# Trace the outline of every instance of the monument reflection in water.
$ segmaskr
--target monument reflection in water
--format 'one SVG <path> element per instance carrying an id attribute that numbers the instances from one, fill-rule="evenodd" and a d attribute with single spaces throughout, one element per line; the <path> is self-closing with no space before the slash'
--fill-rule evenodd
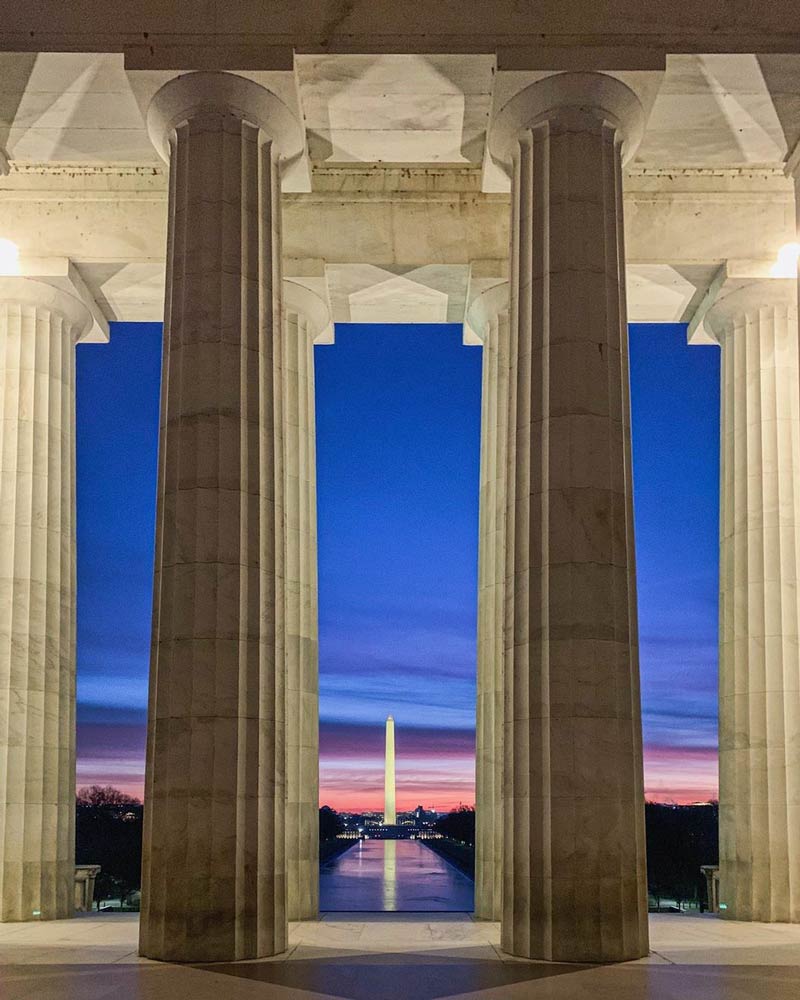
<path id="1" fill-rule="evenodd" d="M 383 841 L 383 911 L 397 911 L 397 841 L 393 840 Z"/>
<path id="2" fill-rule="evenodd" d="M 375 839 L 356 842 L 349 850 L 321 866 L 320 873 L 320 910 L 325 911 L 386 911 L 393 912 L 432 911 L 471 912 L 474 907 L 474 883 L 419 840 L 385 840 Z"/>

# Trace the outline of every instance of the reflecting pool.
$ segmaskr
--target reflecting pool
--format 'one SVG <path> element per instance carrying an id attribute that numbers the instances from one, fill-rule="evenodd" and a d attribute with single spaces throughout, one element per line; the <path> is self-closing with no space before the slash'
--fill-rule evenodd
<path id="1" fill-rule="evenodd" d="M 323 864 L 320 870 L 320 910 L 325 911 L 472 911 L 474 907 L 474 885 L 470 879 L 418 840 L 367 840 L 358 842 L 343 854 Z"/>

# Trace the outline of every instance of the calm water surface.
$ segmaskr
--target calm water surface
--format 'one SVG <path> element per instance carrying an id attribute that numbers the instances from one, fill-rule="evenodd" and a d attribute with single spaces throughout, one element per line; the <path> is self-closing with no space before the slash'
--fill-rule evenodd
<path id="1" fill-rule="evenodd" d="M 368 840 L 358 842 L 343 854 L 323 864 L 320 870 L 320 910 L 325 911 L 472 911 L 474 907 L 474 886 L 471 880 L 418 840 Z"/>

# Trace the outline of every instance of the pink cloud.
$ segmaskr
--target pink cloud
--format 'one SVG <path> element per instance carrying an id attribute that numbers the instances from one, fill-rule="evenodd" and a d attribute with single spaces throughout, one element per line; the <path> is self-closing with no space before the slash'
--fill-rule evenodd
<path id="1" fill-rule="evenodd" d="M 644 751 L 645 794 L 647 799 L 655 801 L 673 801 L 679 804 L 698 801 L 706 801 L 718 798 L 718 753 L 715 747 L 699 747 L 671 746 L 664 744 L 646 744 Z"/>
<path id="2" fill-rule="evenodd" d="M 76 784 L 77 788 L 93 785 L 112 785 L 131 795 L 141 799 L 144 792 L 144 769 L 146 729 L 143 725 L 109 725 L 98 723 L 82 723 L 77 726 L 77 763 Z"/>
<path id="3" fill-rule="evenodd" d="M 320 759 L 328 757 L 340 759 L 348 757 L 359 758 L 383 756 L 385 731 L 383 724 L 362 724 L 321 721 L 320 726 Z M 456 729 L 432 729 L 404 726 L 398 720 L 396 726 L 396 744 L 398 756 L 405 755 L 440 757 L 447 756 L 458 757 L 474 754 L 475 738 L 472 730 Z"/>
<path id="4" fill-rule="evenodd" d="M 420 803 L 443 810 L 474 802 L 474 733 L 464 730 L 431 730 L 397 726 L 397 776 L 398 806 L 408 810 Z M 341 809 L 381 809 L 383 801 L 383 726 L 322 722 L 320 729 L 320 802 Z M 77 786 L 112 784 L 137 797 L 143 797 L 145 736 L 145 726 L 85 723 L 78 726 L 78 753 Z M 645 747 L 645 790 L 647 799 L 681 803 L 713 799 L 718 797 L 717 750 L 711 746 L 689 747 L 649 742 Z"/>

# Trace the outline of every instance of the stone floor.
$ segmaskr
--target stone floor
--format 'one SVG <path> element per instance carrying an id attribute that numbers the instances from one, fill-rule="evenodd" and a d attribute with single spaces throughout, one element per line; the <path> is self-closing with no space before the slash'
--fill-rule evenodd
<path id="1" fill-rule="evenodd" d="M 429 1000 L 468 997 L 479 1000 L 684 1000 L 796 1000 L 800 995 L 800 925 L 744 925 L 708 917 L 665 915 L 651 917 L 652 956 L 640 962 L 601 967 L 541 964 L 514 960 L 498 953 L 498 925 L 475 922 L 465 914 L 336 914 L 315 923 L 292 925 L 290 951 L 282 959 L 206 967 L 166 965 L 139 959 L 136 953 L 137 919 L 135 915 L 97 915 L 49 923 L 0 925 L 0 997 L 4 1000 L 103 1000 L 120 997 L 135 1000 L 217 1000 L 345 998 L 351 1000 Z"/>

